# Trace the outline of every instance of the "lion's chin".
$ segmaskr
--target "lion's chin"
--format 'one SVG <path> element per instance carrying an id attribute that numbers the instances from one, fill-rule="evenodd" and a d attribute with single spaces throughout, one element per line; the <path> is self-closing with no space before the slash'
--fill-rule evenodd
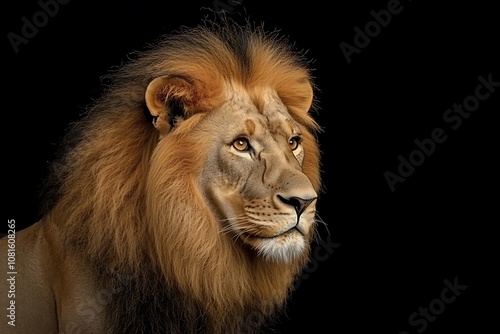
<path id="1" fill-rule="evenodd" d="M 243 239 L 245 243 L 249 244 L 257 251 L 260 256 L 269 261 L 285 263 L 290 263 L 302 257 L 306 249 L 306 241 L 304 235 L 296 229 L 292 229 L 284 233 L 274 237 L 261 237 L 250 235 L 246 235 Z"/>

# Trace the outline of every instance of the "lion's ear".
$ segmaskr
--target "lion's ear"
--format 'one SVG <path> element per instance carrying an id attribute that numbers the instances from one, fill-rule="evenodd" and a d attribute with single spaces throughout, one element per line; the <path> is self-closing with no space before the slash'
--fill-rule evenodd
<path id="1" fill-rule="evenodd" d="M 185 117 L 193 106 L 195 94 L 193 84 L 183 77 L 175 76 L 163 76 L 154 79 L 150 82 L 146 90 L 145 97 L 146 104 L 149 111 L 154 118 L 153 123 L 162 136 L 167 134 L 171 129 L 177 117 Z"/>
<path id="2" fill-rule="evenodd" d="M 305 125 L 313 128 L 317 126 L 313 119 L 311 117 L 309 113 L 313 103 L 314 94 L 313 91 L 313 85 L 310 80 L 306 78 L 302 78 L 278 90 L 278 94 L 291 113 L 296 120 Z"/>
<path id="3" fill-rule="evenodd" d="M 310 81 L 304 78 L 298 80 L 292 84 L 290 84 L 282 91 L 280 96 L 282 100 L 286 105 L 290 107 L 295 108 L 305 113 L 307 113 L 311 106 L 313 99 L 313 89 L 312 85 Z"/>

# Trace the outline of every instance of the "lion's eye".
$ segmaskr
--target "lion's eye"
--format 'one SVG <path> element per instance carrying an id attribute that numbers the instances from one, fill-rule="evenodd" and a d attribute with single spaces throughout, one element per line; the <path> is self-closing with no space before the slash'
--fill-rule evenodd
<path id="1" fill-rule="evenodd" d="M 301 138 L 297 136 L 289 139 L 289 143 L 290 147 L 292 150 L 296 150 L 300 144 L 301 140 Z"/>
<path id="2" fill-rule="evenodd" d="M 248 140 L 249 139 L 240 137 L 240 138 L 235 139 L 232 144 L 232 145 L 236 150 L 241 151 L 247 151 L 250 149 L 250 145 Z"/>

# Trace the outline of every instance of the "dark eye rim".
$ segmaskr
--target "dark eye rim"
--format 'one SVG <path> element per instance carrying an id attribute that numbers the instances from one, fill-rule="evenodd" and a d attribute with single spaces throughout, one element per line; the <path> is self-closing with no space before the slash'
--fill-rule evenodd
<path id="1" fill-rule="evenodd" d="M 247 152 L 251 150 L 252 149 L 249 139 L 246 137 L 240 136 L 236 138 L 231 142 L 231 146 L 235 148 L 237 151 L 242 152 Z M 246 145 L 245 149 L 239 149 L 239 148 L 235 146 L 235 143 L 239 141 L 243 141 L 247 144 Z"/>

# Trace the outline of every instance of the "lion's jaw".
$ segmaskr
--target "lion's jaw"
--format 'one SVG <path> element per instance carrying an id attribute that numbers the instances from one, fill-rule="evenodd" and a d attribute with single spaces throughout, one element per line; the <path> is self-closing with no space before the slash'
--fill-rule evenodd
<path id="1" fill-rule="evenodd" d="M 200 180 L 202 191 L 206 200 L 216 213 L 221 226 L 222 237 L 232 238 L 251 248 L 260 256 L 268 261 L 287 263 L 303 260 L 308 252 L 315 224 L 316 193 L 309 179 L 303 171 L 304 149 L 301 141 L 305 131 L 289 114 L 286 107 L 271 89 L 260 95 L 263 99 L 257 108 L 245 91 L 236 91 L 218 110 L 212 112 L 200 126 L 212 134 L 216 133 L 217 137 L 212 142 L 214 154 L 209 156 Z M 222 128 L 226 131 L 215 130 Z"/>

